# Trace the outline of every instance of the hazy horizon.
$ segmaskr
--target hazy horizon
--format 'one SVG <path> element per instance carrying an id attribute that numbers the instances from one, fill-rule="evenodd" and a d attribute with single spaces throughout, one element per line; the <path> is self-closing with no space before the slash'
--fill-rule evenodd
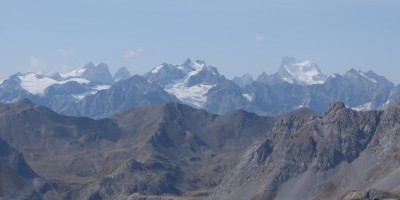
<path id="1" fill-rule="evenodd" d="M 322 72 L 328 75 L 335 73 L 343 74 L 351 68 L 364 71 L 371 70 L 397 84 L 400 82 L 396 75 L 400 72 L 400 11 L 400 0 L 360 0 L 325 2 L 310 0 L 299 2 L 291 0 L 277 1 L 266 1 L 258 0 L 249 2 L 215 1 L 135 1 L 122 0 L 116 1 L 98 1 L 92 0 L 60 2 L 43 1 L 25 2 L 15 1 L 3 3 L 0 9 L 0 77 L 5 78 L 18 72 L 41 71 L 47 73 L 62 72 L 82 66 L 89 62 L 97 63 L 103 62 L 109 65 L 111 72 L 115 72 L 120 66 L 125 66 L 134 74 L 142 74 L 162 63 L 180 64 L 187 58 L 203 60 L 219 69 L 220 73 L 230 78 L 248 73 L 256 77 L 262 72 L 271 73 L 276 72 L 283 56 L 291 56 L 301 60 L 311 60 L 319 66 Z"/>

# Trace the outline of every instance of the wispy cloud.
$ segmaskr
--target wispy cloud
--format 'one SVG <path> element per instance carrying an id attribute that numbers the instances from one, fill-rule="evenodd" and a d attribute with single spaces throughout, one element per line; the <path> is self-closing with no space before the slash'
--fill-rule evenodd
<path id="1" fill-rule="evenodd" d="M 49 70 L 46 64 L 45 63 L 45 62 L 38 58 L 34 56 L 30 56 L 30 63 L 31 67 L 35 70 L 34 71 L 42 74 L 50 72 L 49 71 Z"/>
<path id="2" fill-rule="evenodd" d="M 257 34 L 255 37 L 255 41 L 260 42 L 264 40 L 265 40 L 265 36 L 262 34 Z"/>
<path id="3" fill-rule="evenodd" d="M 138 48 L 138 49 L 126 51 L 123 55 L 124 58 L 133 58 L 140 55 L 144 53 L 144 49 L 142 48 Z"/>

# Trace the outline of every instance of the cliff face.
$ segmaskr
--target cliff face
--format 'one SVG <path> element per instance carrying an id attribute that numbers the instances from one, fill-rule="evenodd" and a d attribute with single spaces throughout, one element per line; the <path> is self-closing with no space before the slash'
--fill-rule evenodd
<path id="1" fill-rule="evenodd" d="M 399 108 L 395 107 L 384 112 L 380 111 L 359 112 L 346 108 L 343 103 L 336 102 L 332 104 L 324 114 L 304 118 L 301 112 L 283 117 L 267 135 L 265 140 L 255 145 L 242 157 L 241 161 L 220 184 L 212 195 L 210 199 L 231 199 L 238 195 L 246 199 L 352 199 L 357 198 L 364 199 L 380 199 L 390 197 L 398 198 L 399 181 L 394 181 L 393 175 L 397 175 L 400 166 L 397 158 L 399 151 L 395 142 L 398 136 L 399 124 Z M 246 192 L 245 188 L 253 188 Z"/>

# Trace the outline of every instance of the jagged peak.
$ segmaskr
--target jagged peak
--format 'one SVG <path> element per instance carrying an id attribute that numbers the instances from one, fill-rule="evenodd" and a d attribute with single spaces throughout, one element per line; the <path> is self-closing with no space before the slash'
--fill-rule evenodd
<path id="1" fill-rule="evenodd" d="M 338 110 L 347 109 L 345 104 L 343 102 L 337 101 L 332 103 L 331 103 L 326 112 L 326 114 L 338 111 Z"/>
<path id="2" fill-rule="evenodd" d="M 189 58 L 187 58 L 183 63 L 182 65 L 187 65 L 192 63 L 192 60 Z"/>
<path id="3" fill-rule="evenodd" d="M 287 56 L 283 58 L 277 74 L 285 81 L 292 84 L 308 85 L 317 84 L 322 84 L 327 80 L 326 75 L 324 75 L 316 64 L 311 61 L 307 60 L 298 60 L 292 57 Z"/>
<path id="4" fill-rule="evenodd" d="M 294 63 L 297 62 L 297 59 L 293 57 L 289 56 L 284 56 L 281 63 L 284 64 L 290 63 Z"/>
<path id="5" fill-rule="evenodd" d="M 243 74 L 240 78 L 244 78 L 252 80 L 254 80 L 252 75 L 248 73 Z"/>
<path id="6" fill-rule="evenodd" d="M 99 67 L 108 67 L 108 65 L 106 63 L 102 62 L 101 62 L 98 64 L 94 66 Z"/>
<path id="7" fill-rule="evenodd" d="M 93 62 L 89 62 L 82 67 L 85 69 L 95 67 L 95 66 Z"/>
<path id="8" fill-rule="evenodd" d="M 350 70 L 349 70 L 344 74 L 358 74 L 362 71 L 358 70 L 354 69 L 355 68 L 350 68 Z"/>
<path id="9" fill-rule="evenodd" d="M 124 66 L 122 67 L 121 67 L 115 72 L 114 77 L 113 77 L 115 81 L 118 81 L 127 79 L 131 77 L 132 76 L 129 70 Z"/>
<path id="10" fill-rule="evenodd" d="M 194 63 L 202 64 L 203 65 L 207 65 L 207 64 L 204 60 L 200 60 L 198 59 L 194 61 L 196 62 Z"/>

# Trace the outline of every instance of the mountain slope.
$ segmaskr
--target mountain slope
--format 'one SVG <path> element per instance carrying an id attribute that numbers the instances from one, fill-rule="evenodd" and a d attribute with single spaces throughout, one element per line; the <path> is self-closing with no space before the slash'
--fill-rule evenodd
<path id="1" fill-rule="evenodd" d="M 390 131 L 400 127 L 397 118 L 398 107 L 384 112 L 379 111 L 357 112 L 346 108 L 343 103 L 334 103 L 323 115 L 310 118 L 302 118 L 302 114 L 288 115 L 281 120 L 267 136 L 265 140 L 249 149 L 241 161 L 225 178 L 212 195 L 210 199 L 231 199 L 239 196 L 243 199 L 339 199 L 345 196 L 351 200 L 351 195 L 362 198 L 363 194 L 367 199 L 388 197 L 399 198 L 398 183 L 389 177 L 396 175 L 399 168 L 398 162 L 388 156 L 382 158 L 382 149 L 375 149 L 376 146 L 387 147 L 389 141 L 383 141 L 382 132 L 391 135 Z M 397 149 L 392 146 L 384 149 L 390 155 L 398 154 Z M 376 170 L 388 163 L 391 167 L 386 171 Z"/>
<path id="2" fill-rule="evenodd" d="M 8 198 L 17 199 L 34 199 L 53 198 L 56 196 L 55 193 L 54 188 L 52 183 L 42 178 L 30 168 L 30 167 L 26 162 L 22 154 L 12 147 L 4 140 L 0 139 L 0 199 L 10 199 Z"/>
<path id="3" fill-rule="evenodd" d="M 195 109 L 178 103 L 171 103 L 159 106 L 142 107 L 116 116 L 110 119 L 98 120 L 91 120 L 87 118 L 67 117 L 59 115 L 45 108 L 25 100 L 14 104 L 1 104 L 0 109 L 0 129 L 5 131 L 0 133 L 1 138 L 11 143 L 24 153 L 29 164 L 44 177 L 59 180 L 62 189 L 56 189 L 60 199 L 64 199 L 68 197 L 79 199 L 100 197 L 104 199 L 116 199 L 115 194 L 120 194 L 126 197 L 138 192 L 143 195 L 207 195 L 212 188 L 223 178 L 224 170 L 232 168 L 238 157 L 245 148 L 256 140 L 262 138 L 265 132 L 272 128 L 273 119 L 239 111 L 222 116 L 212 115 L 202 110 Z M 202 161 L 210 162 L 208 166 L 203 165 Z M 140 182 L 133 181 L 139 179 L 144 181 Z M 116 187 L 117 182 L 122 187 Z M 159 179 L 149 178 L 155 176 Z"/>
<path id="4" fill-rule="evenodd" d="M 122 81 L 120 80 L 125 80 L 131 77 L 132 76 L 128 69 L 126 67 L 122 67 L 118 69 L 116 73 L 115 73 L 113 78 L 115 82 Z"/>
<path id="5" fill-rule="evenodd" d="M 111 118 L 100 120 L 93 120 L 86 118 L 61 116 L 46 108 L 25 100 L 12 104 L 0 104 L 0 138 L 22 152 L 27 162 L 36 173 L 45 178 L 41 182 L 51 188 L 49 194 L 58 199 L 126 199 L 157 198 L 230 199 L 334 199 L 341 198 L 350 199 L 354 197 L 367 198 L 399 198 L 399 183 L 398 179 L 400 164 L 398 160 L 398 133 L 400 129 L 400 105 L 392 107 L 384 111 L 356 111 L 348 108 L 341 102 L 332 103 L 324 114 L 317 114 L 305 107 L 276 117 L 262 117 L 240 110 L 221 115 L 216 115 L 178 103 L 146 106 L 118 114 Z M 5 159 L 7 164 L 10 159 L 6 156 Z M 3 173 L 0 180 L 5 180 Z M 28 187 L 31 179 L 27 179 Z"/>

